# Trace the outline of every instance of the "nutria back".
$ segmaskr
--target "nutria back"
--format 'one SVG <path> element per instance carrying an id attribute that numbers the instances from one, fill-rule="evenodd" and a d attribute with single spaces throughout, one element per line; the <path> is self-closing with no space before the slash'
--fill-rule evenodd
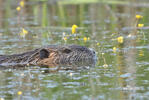
<path id="1" fill-rule="evenodd" d="M 29 65 L 36 65 L 40 66 L 42 65 L 47 66 L 63 64 L 69 64 L 81 62 L 95 62 L 96 60 L 96 56 L 95 51 L 86 47 L 77 45 L 63 45 L 65 46 L 57 45 L 48 45 L 34 50 L 25 52 L 25 53 L 9 55 L 0 55 L 0 65 L 3 66 L 7 66 L 20 65 L 24 66 Z"/>

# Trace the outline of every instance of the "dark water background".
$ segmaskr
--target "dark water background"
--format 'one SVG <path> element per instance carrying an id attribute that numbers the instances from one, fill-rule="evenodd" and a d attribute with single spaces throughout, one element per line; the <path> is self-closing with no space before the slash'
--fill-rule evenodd
<path id="1" fill-rule="evenodd" d="M 0 54 L 8 54 L 19 53 L 46 45 L 55 44 L 63 45 L 64 44 L 76 44 L 86 46 L 95 49 L 98 57 L 98 60 L 95 66 L 89 69 L 69 70 L 52 71 L 48 68 L 36 67 L 32 67 L 21 69 L 0 69 L 0 100 L 38 100 L 148 100 L 149 94 L 149 39 L 148 41 L 149 35 L 149 0 L 67 0 L 69 1 L 56 0 L 0 0 Z M 76 34 L 71 34 L 71 27 L 74 23 L 78 26 Z M 118 43 L 117 38 L 121 36 L 124 38 L 123 43 Z M 144 24 L 144 26 L 136 30 L 136 23 Z M 137 20 L 135 15 L 143 15 L 142 19 Z M 19 90 L 22 94 L 21 95 L 17 94 Z M 116 51 L 112 51 L 115 46 Z M 20 2 L 24 2 L 24 4 L 20 4 Z M 67 36 L 67 40 L 63 39 Z M 22 32 L 24 28 L 25 32 Z"/>

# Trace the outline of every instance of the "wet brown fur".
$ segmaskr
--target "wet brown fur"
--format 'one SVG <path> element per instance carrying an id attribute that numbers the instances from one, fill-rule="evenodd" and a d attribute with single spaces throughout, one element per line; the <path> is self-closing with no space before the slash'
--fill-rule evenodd
<path id="1" fill-rule="evenodd" d="M 87 48 L 83 46 L 73 45 L 64 46 L 54 45 L 51 45 L 40 48 L 34 50 L 19 54 L 7 55 L 0 55 L 0 66 L 21 65 L 48 65 L 48 66 L 60 64 L 71 63 L 89 59 L 92 60 L 94 60 L 95 55 L 94 52 Z"/>

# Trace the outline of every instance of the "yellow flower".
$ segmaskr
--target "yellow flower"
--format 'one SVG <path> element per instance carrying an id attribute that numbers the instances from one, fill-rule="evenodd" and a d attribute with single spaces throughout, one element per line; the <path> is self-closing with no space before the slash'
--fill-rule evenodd
<path id="1" fill-rule="evenodd" d="M 116 53 L 117 48 L 115 47 L 113 47 L 113 52 Z"/>
<path id="2" fill-rule="evenodd" d="M 72 34 L 76 33 L 76 28 L 78 28 L 78 26 L 74 24 L 73 26 L 72 24 Z"/>
<path id="3" fill-rule="evenodd" d="M 18 95 L 22 95 L 22 91 L 18 91 L 17 93 Z"/>
<path id="4" fill-rule="evenodd" d="M 87 42 L 88 38 L 87 40 L 87 37 L 85 37 L 83 38 L 84 42 Z"/>
<path id="5" fill-rule="evenodd" d="M 89 42 L 90 38 L 90 37 L 88 37 L 87 39 Z"/>
<path id="6" fill-rule="evenodd" d="M 139 26 L 140 28 L 144 26 L 144 24 L 138 24 L 138 28 Z"/>
<path id="7" fill-rule="evenodd" d="M 25 37 L 28 33 L 28 31 L 23 28 L 21 32 L 20 31 L 20 36 L 23 37 Z"/>
<path id="8" fill-rule="evenodd" d="M 28 31 L 23 28 L 22 31 L 24 34 L 28 34 Z"/>
<path id="9" fill-rule="evenodd" d="M 15 9 L 18 11 L 22 10 L 21 9 L 19 6 Z"/>
<path id="10" fill-rule="evenodd" d="M 121 36 L 117 38 L 118 43 L 123 43 L 123 37 Z"/>
<path id="11" fill-rule="evenodd" d="M 144 17 L 140 15 L 136 15 L 136 19 L 140 19 Z"/>
<path id="12" fill-rule="evenodd" d="M 99 46 L 101 44 L 99 42 L 95 45 Z"/>
<path id="13" fill-rule="evenodd" d="M 23 0 L 21 1 L 20 2 L 20 6 L 23 7 L 24 7 L 24 3 L 25 5 L 24 0 Z"/>

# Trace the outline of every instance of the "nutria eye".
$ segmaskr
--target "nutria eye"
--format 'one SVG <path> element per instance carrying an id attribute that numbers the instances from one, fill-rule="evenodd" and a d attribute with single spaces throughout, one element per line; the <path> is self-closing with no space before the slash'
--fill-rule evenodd
<path id="1" fill-rule="evenodd" d="M 96 54 L 94 50 L 93 53 L 94 54 Z"/>
<path id="2" fill-rule="evenodd" d="M 44 49 L 43 49 L 39 51 L 39 55 L 40 59 L 48 58 L 49 54 L 50 54 L 48 50 Z"/>
<path id="3" fill-rule="evenodd" d="M 63 51 L 63 53 L 67 53 L 67 54 L 71 52 L 71 50 L 67 48 L 66 47 Z"/>

